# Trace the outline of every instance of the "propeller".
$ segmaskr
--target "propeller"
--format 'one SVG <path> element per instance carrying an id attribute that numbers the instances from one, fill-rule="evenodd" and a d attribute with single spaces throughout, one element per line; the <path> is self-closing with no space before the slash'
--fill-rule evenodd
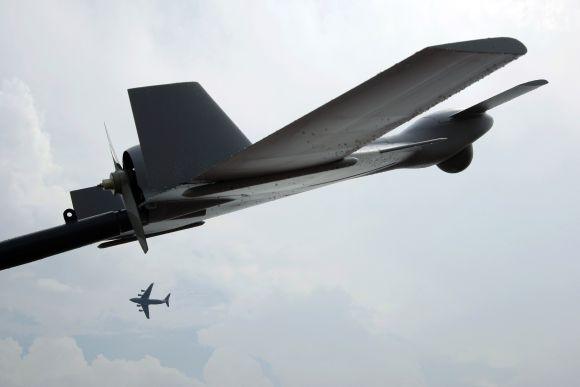
<path id="1" fill-rule="evenodd" d="M 104 123 L 104 127 L 109 147 L 109 149 L 115 168 L 115 170 L 119 170 L 122 169 L 121 165 L 119 162 L 114 148 L 105 122 Z"/>
<path id="2" fill-rule="evenodd" d="M 104 179 L 100 185 L 104 189 L 110 190 L 115 194 L 121 195 L 126 209 L 129 220 L 144 253 L 147 253 L 148 249 L 146 238 L 137 203 L 132 190 L 128 171 L 124 170 L 119 162 L 108 132 L 106 125 L 104 125 L 110 152 L 115 169 L 110 175 L 109 179 Z"/>

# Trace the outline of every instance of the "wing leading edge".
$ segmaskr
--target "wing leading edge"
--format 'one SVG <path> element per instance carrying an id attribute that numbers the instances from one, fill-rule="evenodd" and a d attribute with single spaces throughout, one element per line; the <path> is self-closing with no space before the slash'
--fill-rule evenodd
<path id="1" fill-rule="evenodd" d="M 141 297 L 143 300 L 147 300 L 151 297 L 150 296 L 154 283 L 151 283 L 148 287 L 144 292 Z"/>
<path id="2" fill-rule="evenodd" d="M 200 175 L 198 179 L 214 181 L 227 180 L 282 172 L 310 167 L 339 160 L 456 93 L 513 60 L 526 53 L 526 47 L 517 40 L 510 38 L 491 38 L 427 47 L 406 59 L 249 147 L 210 168 Z"/>
<path id="3" fill-rule="evenodd" d="M 458 118 L 467 118 L 485 113 L 485 112 L 522 95 L 534 90 L 539 87 L 548 83 L 549 82 L 543 79 L 539 79 L 521 84 L 511 88 L 492 97 L 457 113 L 456 113 L 451 117 Z"/>
<path id="4" fill-rule="evenodd" d="M 149 313 L 149 309 L 148 304 L 144 304 L 140 305 L 147 319 L 151 318 L 150 317 Z"/>

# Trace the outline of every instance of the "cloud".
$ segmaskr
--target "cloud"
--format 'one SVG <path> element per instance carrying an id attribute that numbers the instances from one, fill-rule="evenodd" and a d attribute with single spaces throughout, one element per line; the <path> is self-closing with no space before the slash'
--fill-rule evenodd
<path id="1" fill-rule="evenodd" d="M 3 183 L 0 193 L 0 202 L 11 204 L 3 206 L 3 219 L 12 219 L 10 227 L 0 227 L 0 237 L 16 236 L 20 232 L 30 232 L 43 224 L 47 224 L 59 214 L 57 205 L 66 200 L 66 192 L 52 180 L 59 174 L 59 168 L 54 162 L 48 134 L 42 129 L 42 116 L 38 111 L 29 87 L 20 79 L 2 79 L 0 83 L 0 113 L 2 129 L 0 133 L 0 179 Z"/>
<path id="2" fill-rule="evenodd" d="M 132 361 L 117 359 L 111 360 L 102 355 L 97 356 L 92 362 L 87 362 L 82 351 L 77 345 L 74 339 L 67 337 L 42 337 L 36 339 L 25 354 L 17 341 L 9 338 L 0 340 L 0 385 L 4 387 L 33 387 L 38 386 L 49 387 L 88 386 L 121 386 L 216 387 L 245 386 L 266 387 L 273 386 L 262 373 L 260 366 L 255 360 L 230 350 L 217 350 L 210 358 L 204 371 L 205 382 L 188 377 L 174 369 L 163 366 L 156 357 L 146 356 L 140 360 Z"/>
<path id="3" fill-rule="evenodd" d="M 87 363 L 82 352 L 73 339 L 64 337 L 60 338 L 39 338 L 34 341 L 26 354 L 22 354 L 22 349 L 17 342 L 11 339 L 0 340 L 0 385 L 8 387 L 41 386 L 100 386 L 104 385 L 127 386 L 202 386 L 199 382 L 186 377 L 175 370 L 161 366 L 158 360 L 152 357 L 147 357 L 137 361 L 110 360 L 100 355 L 91 363 Z"/>
<path id="4" fill-rule="evenodd" d="M 425 386 L 419 363 L 406 344 L 393 336 L 371 334 L 353 316 L 349 298 L 341 291 L 319 291 L 310 295 L 292 296 L 273 294 L 252 305 L 238 305 L 225 320 L 199 332 L 200 342 L 218 348 L 231 348 L 257 357 L 267 362 L 282 385 L 290 387 L 325 386 L 351 386 L 355 385 L 374 386 L 394 385 L 401 386 Z"/>
<path id="5" fill-rule="evenodd" d="M 226 348 L 220 348 L 215 350 L 205 367 L 204 374 L 205 380 L 209 386 L 224 387 L 273 387 L 272 382 L 264 375 L 260 363 L 241 352 Z"/>
<path id="6" fill-rule="evenodd" d="M 58 281 L 58 280 L 50 278 L 41 278 L 37 280 L 37 284 L 39 288 L 53 292 L 69 292 L 75 290 L 68 285 Z"/>

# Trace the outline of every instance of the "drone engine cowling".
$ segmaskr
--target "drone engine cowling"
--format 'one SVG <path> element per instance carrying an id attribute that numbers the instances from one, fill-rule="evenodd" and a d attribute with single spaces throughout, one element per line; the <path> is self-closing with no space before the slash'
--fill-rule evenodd
<path id="1" fill-rule="evenodd" d="M 473 158 L 473 146 L 470 144 L 462 150 L 453 156 L 446 160 L 438 164 L 437 163 L 438 168 L 447 173 L 458 173 L 464 170 L 470 165 Z"/>

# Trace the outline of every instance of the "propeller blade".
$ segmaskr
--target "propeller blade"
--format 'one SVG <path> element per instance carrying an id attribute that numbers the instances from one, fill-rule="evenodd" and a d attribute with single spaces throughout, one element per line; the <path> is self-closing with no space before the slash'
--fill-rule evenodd
<path id="1" fill-rule="evenodd" d="M 111 174 L 109 179 L 104 179 L 100 185 L 103 189 L 107 189 L 112 191 L 116 194 L 120 194 L 123 200 L 129 221 L 132 227 L 136 237 L 139 242 L 144 253 L 147 253 L 148 247 L 144 230 L 139 211 L 138 206 L 131 188 L 129 172 L 124 170 L 119 162 L 111 140 L 105 122 L 104 126 L 108 142 L 110 151 L 113 161 L 116 170 Z"/>
<path id="2" fill-rule="evenodd" d="M 109 134 L 106 125 L 104 121 L 104 126 L 111 156 L 112 157 L 115 168 L 115 170 L 121 170 L 122 168 L 120 162 L 119 164 L 118 158 L 115 151 Z"/>
<path id="3" fill-rule="evenodd" d="M 129 181 L 125 171 L 125 175 L 122 180 L 121 189 L 121 193 L 129 219 L 135 233 L 136 238 L 139 242 L 144 253 L 147 253 L 148 247 L 142 222 L 139 213 L 138 207 L 129 183 Z"/>
<path id="4" fill-rule="evenodd" d="M 128 218 L 136 237 L 145 253 L 149 250 L 148 249 L 144 230 L 137 203 L 133 194 L 133 190 L 131 188 L 130 179 L 127 171 L 120 169 L 110 174 L 110 178 L 103 180 L 100 186 L 104 189 L 112 190 L 116 194 L 120 194 L 122 198 L 127 214 Z"/>

